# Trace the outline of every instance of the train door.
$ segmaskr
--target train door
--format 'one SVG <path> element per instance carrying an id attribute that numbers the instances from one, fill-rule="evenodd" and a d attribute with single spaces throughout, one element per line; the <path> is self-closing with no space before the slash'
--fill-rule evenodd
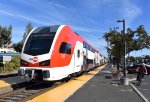
<path id="1" fill-rule="evenodd" d="M 74 53 L 74 72 L 77 72 L 81 70 L 82 60 L 83 59 L 82 52 L 82 47 L 83 47 L 82 43 L 77 41 L 76 44 L 75 50 Z"/>

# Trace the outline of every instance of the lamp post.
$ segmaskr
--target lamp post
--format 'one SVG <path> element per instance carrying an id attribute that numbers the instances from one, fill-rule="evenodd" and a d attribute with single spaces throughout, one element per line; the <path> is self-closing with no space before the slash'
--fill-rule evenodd
<path id="1" fill-rule="evenodd" d="M 122 20 L 117 20 L 117 22 L 122 22 L 123 24 L 123 39 L 122 37 L 123 42 L 123 46 L 124 50 L 123 48 L 124 54 L 123 52 L 124 65 L 124 74 L 123 83 L 126 85 L 128 85 L 128 83 L 126 71 L 126 57 L 125 59 L 126 53 L 126 48 L 125 35 L 125 20 L 124 19 Z"/>

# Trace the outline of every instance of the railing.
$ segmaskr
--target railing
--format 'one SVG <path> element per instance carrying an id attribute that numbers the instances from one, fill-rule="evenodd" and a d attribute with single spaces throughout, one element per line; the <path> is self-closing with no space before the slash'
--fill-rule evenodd
<path id="1" fill-rule="evenodd" d="M 21 55 L 21 53 L 0 53 L 0 56 L 12 56 L 17 55 Z"/>

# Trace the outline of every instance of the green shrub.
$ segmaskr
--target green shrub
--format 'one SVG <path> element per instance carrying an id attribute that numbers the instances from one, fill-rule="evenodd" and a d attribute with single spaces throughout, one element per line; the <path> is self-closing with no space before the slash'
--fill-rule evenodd
<path id="1" fill-rule="evenodd" d="M 4 73 L 11 72 L 17 70 L 20 66 L 20 56 L 12 56 L 12 58 L 10 62 L 5 62 L 5 63 L 4 65 L 1 61 L 0 66 L 0 73 Z"/>

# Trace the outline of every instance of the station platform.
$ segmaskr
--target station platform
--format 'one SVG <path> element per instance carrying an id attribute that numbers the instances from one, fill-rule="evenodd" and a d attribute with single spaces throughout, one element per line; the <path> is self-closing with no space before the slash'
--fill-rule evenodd
<path id="1" fill-rule="evenodd" d="M 66 100 L 64 101 L 67 102 L 144 102 L 142 98 L 136 93 L 130 85 L 120 85 L 120 81 L 115 79 L 116 78 L 110 78 L 107 76 L 112 76 L 110 72 L 109 74 L 109 67 L 104 69 L 103 69 L 98 73 L 90 80 L 81 88 L 78 90 Z"/>
<path id="2" fill-rule="evenodd" d="M 109 78 L 109 76 L 112 76 L 110 72 L 110 66 L 108 65 L 97 68 L 83 75 L 82 76 L 72 80 L 58 87 L 46 92 L 43 94 L 39 95 L 39 96 L 27 101 L 28 102 L 42 102 L 40 101 L 47 102 L 144 102 L 140 96 L 136 93 L 130 85 L 120 85 L 119 82 L 120 81 L 113 78 Z"/>
<path id="3" fill-rule="evenodd" d="M 6 74 L 0 74 L 0 94 L 10 91 L 11 91 L 17 87 L 19 83 L 20 84 L 21 83 L 22 84 L 24 84 L 22 83 L 27 81 L 19 76 L 17 76 L 17 73 L 8 73 Z"/>

